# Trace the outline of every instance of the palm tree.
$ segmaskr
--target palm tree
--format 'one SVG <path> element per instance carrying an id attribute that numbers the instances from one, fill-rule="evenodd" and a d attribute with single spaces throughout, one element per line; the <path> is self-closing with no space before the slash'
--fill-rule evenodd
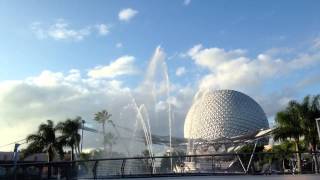
<path id="1" fill-rule="evenodd" d="M 34 153 L 45 152 L 47 153 L 48 161 L 48 163 L 52 161 L 56 152 L 60 155 L 60 159 L 63 155 L 63 152 L 61 144 L 57 140 L 55 133 L 56 131 L 53 121 L 47 119 L 47 123 L 43 123 L 39 125 L 37 133 L 28 135 L 26 139 L 27 143 L 29 143 L 26 150 L 28 154 Z"/>
<path id="2" fill-rule="evenodd" d="M 303 137 L 303 129 L 301 126 L 300 109 L 300 105 L 298 102 L 294 101 L 290 101 L 287 107 L 284 111 L 281 111 L 276 114 L 276 118 L 275 120 L 277 124 L 277 126 L 274 132 L 274 137 L 275 141 L 280 140 L 284 141 L 288 139 L 293 139 L 294 145 L 295 143 L 295 148 L 297 159 L 297 164 L 298 172 L 301 172 L 301 159 L 299 151 L 299 140 L 302 135 Z"/>
<path id="3" fill-rule="evenodd" d="M 295 150 L 295 146 L 293 142 L 292 141 L 284 140 L 281 144 L 273 146 L 271 152 L 273 152 L 275 156 L 274 158 L 280 162 L 281 162 L 283 171 L 286 169 L 286 165 L 285 161 L 290 159 L 291 152 L 294 152 Z"/>
<path id="4" fill-rule="evenodd" d="M 106 123 L 111 123 L 114 127 L 114 124 L 112 120 L 109 118 L 112 116 L 107 110 L 103 110 L 101 111 L 96 113 L 94 118 L 95 122 L 96 120 L 97 122 L 102 124 L 103 139 L 104 150 L 106 153 L 106 142 L 108 142 L 106 134 L 105 127 Z"/>
<path id="5" fill-rule="evenodd" d="M 317 132 L 316 124 L 315 119 L 320 117 L 320 95 L 315 95 L 317 96 L 307 96 L 305 97 L 300 105 L 300 110 L 302 121 L 302 126 L 304 130 L 303 132 L 304 134 L 304 139 L 307 144 L 309 144 L 310 149 L 313 155 L 313 159 L 315 163 L 315 168 L 316 174 L 318 171 L 318 163 L 317 158 L 315 154 L 317 147 L 317 145 L 319 142 L 318 136 L 316 136 Z"/>
<path id="6" fill-rule="evenodd" d="M 114 143 L 115 145 L 115 138 L 114 134 L 113 134 L 110 132 L 108 132 L 104 137 L 104 144 L 109 145 L 109 155 L 112 156 L 112 147 Z"/>
<path id="7" fill-rule="evenodd" d="M 74 159 L 75 152 L 76 154 L 80 154 L 80 146 L 81 136 L 79 133 L 79 131 L 82 127 L 82 119 L 81 117 L 77 117 L 74 119 L 67 119 L 66 121 L 58 123 L 57 127 L 56 128 L 61 134 L 60 138 L 59 136 L 59 141 L 63 143 L 65 146 L 69 146 L 71 149 L 71 160 L 75 160 Z"/>
<path id="8" fill-rule="evenodd" d="M 45 152 L 47 153 L 48 161 L 49 162 L 53 161 L 53 159 L 56 153 L 58 153 L 59 154 L 61 159 L 63 158 L 63 150 L 62 145 L 59 141 L 58 142 L 55 134 L 56 130 L 53 121 L 47 119 L 47 123 L 43 123 L 39 125 L 37 133 L 33 134 L 27 136 L 26 140 L 29 145 L 28 145 L 26 150 L 26 154 Z M 49 164 L 48 173 L 48 178 L 52 177 L 51 176 L 51 168 Z"/>

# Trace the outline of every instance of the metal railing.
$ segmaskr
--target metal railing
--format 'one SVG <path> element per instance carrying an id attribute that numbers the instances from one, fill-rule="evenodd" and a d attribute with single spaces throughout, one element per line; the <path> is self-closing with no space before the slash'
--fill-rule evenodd
<path id="1" fill-rule="evenodd" d="M 318 172 L 314 167 L 320 167 L 315 165 L 320 157 L 320 153 L 300 153 L 301 157 L 301 172 L 298 172 L 296 156 L 296 152 L 292 153 L 280 154 L 262 152 L 258 153 L 236 153 L 218 154 L 196 155 L 174 156 L 141 157 L 123 158 L 94 159 L 90 160 L 69 161 L 45 163 L 41 162 L 25 163 L 21 162 L 16 164 L 0 164 L 0 179 L 38 180 L 47 179 L 101 179 L 116 178 L 139 177 L 174 176 L 201 175 L 230 175 L 236 174 L 240 175 L 253 174 L 275 174 L 314 173 Z"/>

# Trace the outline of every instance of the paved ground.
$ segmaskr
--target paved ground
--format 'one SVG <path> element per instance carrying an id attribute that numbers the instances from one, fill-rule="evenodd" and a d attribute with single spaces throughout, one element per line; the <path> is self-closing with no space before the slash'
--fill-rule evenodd
<path id="1" fill-rule="evenodd" d="M 257 180 L 255 179 L 264 180 L 320 180 L 320 175 L 294 175 L 296 176 L 288 175 L 280 175 L 256 176 L 247 175 L 245 176 L 197 176 L 177 177 L 164 177 L 144 178 L 129 178 L 132 180 L 185 180 L 183 179 L 189 180 L 193 179 L 194 180 L 226 180 L 224 179 L 231 180 Z"/>

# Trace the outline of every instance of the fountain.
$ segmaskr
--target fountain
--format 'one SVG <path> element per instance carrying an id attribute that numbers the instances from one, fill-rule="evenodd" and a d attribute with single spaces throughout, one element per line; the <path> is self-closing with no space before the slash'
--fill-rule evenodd
<path id="1" fill-rule="evenodd" d="M 172 108 L 171 104 L 169 100 L 170 96 L 170 80 L 169 78 L 167 65 L 164 61 L 162 65 L 163 66 L 164 72 L 166 83 L 166 93 L 167 97 L 168 111 L 169 134 L 169 149 L 170 149 L 169 153 L 171 153 L 168 155 L 172 156 Z M 171 171 L 173 170 L 173 166 L 172 159 L 171 157 L 170 160 Z"/>
<path id="2" fill-rule="evenodd" d="M 152 148 L 151 129 L 153 123 L 157 124 L 159 120 L 155 118 L 150 123 L 149 113 L 153 113 L 154 117 L 157 117 L 156 107 L 157 101 L 165 99 L 167 104 L 168 116 L 168 124 L 170 143 L 169 147 L 171 152 L 172 145 L 171 144 L 171 138 L 172 130 L 171 126 L 172 122 L 172 108 L 171 104 L 168 100 L 170 96 L 170 82 L 167 67 L 165 60 L 165 54 L 161 48 L 162 47 L 157 47 L 154 54 L 150 60 L 145 76 L 145 80 L 139 88 L 145 93 L 146 93 L 151 91 L 152 103 L 148 105 L 155 107 L 153 109 L 149 107 L 144 103 L 141 103 L 138 114 L 144 114 L 144 116 L 140 116 L 140 120 L 145 136 L 147 144 L 152 152 Z M 145 128 L 143 127 L 143 123 L 147 124 Z M 153 153 L 150 154 L 153 155 Z"/>
<path id="3" fill-rule="evenodd" d="M 150 61 L 146 72 L 144 81 L 135 89 L 128 91 L 126 94 L 129 100 L 127 105 L 120 110 L 120 121 L 127 121 L 127 124 L 134 124 L 133 128 L 125 127 L 120 127 L 127 132 L 131 133 L 129 142 L 127 156 L 137 156 L 141 155 L 141 146 L 137 145 L 138 142 L 144 142 L 146 150 L 148 151 L 148 156 L 151 157 L 155 155 L 154 146 L 152 140 L 152 136 L 153 128 L 158 126 L 164 119 L 160 119 L 156 109 L 157 103 L 161 101 L 166 104 L 167 120 L 168 134 L 161 134 L 164 135 L 169 135 L 169 153 L 172 154 L 172 126 L 173 115 L 172 105 L 169 100 L 170 96 L 170 82 L 167 65 L 165 61 L 165 54 L 161 48 L 157 47 Z M 131 161 L 133 162 L 128 162 L 126 172 L 140 171 L 136 167 L 139 162 Z M 117 137 L 123 134 L 116 129 Z M 172 171 L 172 159 L 170 159 L 170 168 Z M 144 100 L 136 97 L 141 97 L 141 93 L 143 93 Z M 153 162 L 151 162 L 154 173 L 155 169 Z M 126 144 L 124 141 L 120 143 Z"/>
<path id="4" fill-rule="evenodd" d="M 122 102 L 124 103 L 128 103 L 121 107 L 119 115 L 119 124 L 115 121 L 116 126 L 115 126 L 114 130 L 110 129 L 110 131 L 114 131 L 119 138 L 124 141 L 118 141 L 118 145 L 124 148 L 128 157 L 137 156 L 141 156 L 141 152 L 145 151 L 149 152 L 142 155 L 152 157 L 156 155 L 163 155 L 163 150 L 161 154 L 156 154 L 156 151 L 161 147 L 155 148 L 154 146 L 152 136 L 153 133 L 159 135 L 169 136 L 169 140 L 168 149 L 169 155 L 172 155 L 172 133 L 173 107 L 170 98 L 170 82 L 167 65 L 165 61 L 165 54 L 161 48 L 157 47 L 152 57 L 151 58 L 146 72 L 144 81 L 135 89 L 126 91 L 124 95 L 128 98 L 128 102 Z M 141 160 L 132 160 L 127 162 L 125 171 L 128 173 L 135 172 L 144 173 L 144 167 L 141 166 Z M 155 162 L 149 158 L 150 162 L 143 162 L 151 167 L 154 174 L 156 171 Z M 157 106 L 160 101 L 163 105 L 163 108 L 160 112 L 166 112 L 159 115 L 159 113 Z M 161 122 L 161 127 L 167 127 L 169 133 L 167 133 L 160 128 L 157 128 Z M 172 172 L 173 169 L 173 161 L 171 157 L 169 167 Z M 143 147 L 138 143 L 144 143 Z M 114 113 L 114 117 L 118 117 Z M 131 123 L 133 126 L 129 127 Z M 144 147 L 146 149 L 140 149 Z"/>

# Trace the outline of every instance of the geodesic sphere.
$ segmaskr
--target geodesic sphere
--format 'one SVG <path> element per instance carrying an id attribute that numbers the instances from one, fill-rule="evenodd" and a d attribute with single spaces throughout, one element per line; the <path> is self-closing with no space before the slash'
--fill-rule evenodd
<path id="1" fill-rule="evenodd" d="M 264 129 L 269 127 L 267 118 L 263 110 L 257 102 L 247 95 L 237 91 L 231 90 L 208 90 L 201 93 L 198 93 L 186 117 L 184 127 L 184 137 L 195 139 L 201 138 L 207 140 L 213 140 L 222 137 L 232 137 L 250 133 L 260 129 Z"/>

